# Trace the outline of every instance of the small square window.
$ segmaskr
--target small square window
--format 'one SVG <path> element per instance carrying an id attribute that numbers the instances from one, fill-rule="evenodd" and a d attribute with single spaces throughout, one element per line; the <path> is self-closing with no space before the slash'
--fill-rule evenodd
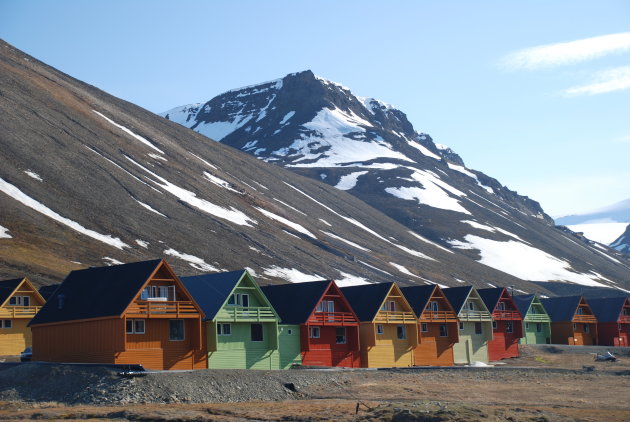
<path id="1" fill-rule="evenodd" d="M 126 320 L 126 333 L 129 334 L 133 334 L 133 320 L 129 319 L 130 320 Z"/>
<path id="2" fill-rule="evenodd" d="M 185 339 L 184 324 L 184 320 L 180 319 L 173 320 L 169 320 L 169 341 L 182 341 Z"/>
<path id="3" fill-rule="evenodd" d="M 320 338 L 320 327 L 310 327 L 310 337 L 313 338 Z"/>
<path id="4" fill-rule="evenodd" d="M 287 335 L 292 335 L 292 329 L 287 329 Z"/>
<path id="5" fill-rule="evenodd" d="M 144 334 L 145 332 L 145 320 L 141 319 L 137 319 L 139 320 L 134 320 L 134 333 L 137 334 Z"/>
<path id="6" fill-rule="evenodd" d="M 426 332 L 430 331 L 428 329 L 428 323 L 421 323 L 421 332 Z"/>
<path id="7" fill-rule="evenodd" d="M 384 326 L 381 324 L 377 324 L 377 334 L 384 334 Z"/>
<path id="8" fill-rule="evenodd" d="M 4 322 L 3 327 L 7 329 L 11 329 L 12 327 L 12 320 L 8 319 L 9 320 L 4 320 Z"/>

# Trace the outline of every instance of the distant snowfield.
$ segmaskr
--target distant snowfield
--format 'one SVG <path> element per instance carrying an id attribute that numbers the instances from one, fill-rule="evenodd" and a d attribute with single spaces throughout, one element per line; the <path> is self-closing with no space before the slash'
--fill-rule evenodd
<path id="1" fill-rule="evenodd" d="M 608 287 L 596 280 L 604 278 L 594 273 L 586 274 L 574 272 L 569 263 L 538 249 L 517 241 L 512 240 L 504 242 L 491 240 L 472 235 L 465 235 L 465 241 L 450 241 L 454 248 L 479 250 L 481 256 L 480 263 L 512 275 L 523 280 L 542 281 L 565 281 L 587 286 Z"/>
<path id="2" fill-rule="evenodd" d="M 294 268 L 282 268 L 278 266 L 274 265 L 270 267 L 262 269 L 263 273 L 268 276 L 283 279 L 290 282 L 295 283 L 299 283 L 304 282 L 322 280 L 326 278 L 315 274 L 310 274 L 304 273 Z"/>
<path id="3" fill-rule="evenodd" d="M 606 222 L 600 223 L 589 223 L 572 225 L 566 226 L 574 232 L 580 232 L 584 233 L 584 236 L 591 240 L 608 245 L 612 243 L 620 237 L 624 232 L 626 228 L 630 223 Z"/>
<path id="4" fill-rule="evenodd" d="M 340 287 L 346 287 L 350 286 L 370 284 L 371 283 L 364 278 L 337 270 L 341 274 L 341 278 L 336 278 L 335 280 L 336 284 Z"/>
<path id="5" fill-rule="evenodd" d="M 0 190 L 14 199 L 26 206 L 74 230 L 90 237 L 94 239 L 119 249 L 129 246 L 118 238 L 110 235 L 105 235 L 86 228 L 78 223 L 60 215 L 43 204 L 30 197 L 13 185 L 0 178 Z"/>
<path id="6" fill-rule="evenodd" d="M 0 226 L 0 239 L 5 238 L 12 238 L 12 236 L 8 233 L 8 229 L 2 226 Z"/>
<path id="7" fill-rule="evenodd" d="M 205 271 L 219 272 L 223 270 L 206 263 L 203 259 L 189 254 L 181 253 L 171 248 L 162 252 L 166 255 L 173 256 L 189 263 L 189 265 L 196 269 Z"/>
<path id="8" fill-rule="evenodd" d="M 335 188 L 342 190 L 348 190 L 352 189 L 356 186 L 359 177 L 368 173 L 368 171 L 358 171 L 360 172 L 355 172 L 342 176 L 337 184 Z"/>

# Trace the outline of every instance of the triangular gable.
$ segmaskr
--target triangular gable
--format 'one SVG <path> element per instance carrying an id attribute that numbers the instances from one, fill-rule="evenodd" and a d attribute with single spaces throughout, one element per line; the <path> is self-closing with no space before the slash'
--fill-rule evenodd
<path id="1" fill-rule="evenodd" d="M 261 289 L 279 316 L 283 324 L 305 324 L 310 316 L 316 308 L 323 295 L 328 289 L 330 284 L 330 280 L 322 280 L 313 282 L 293 283 L 262 286 Z"/>
<path id="2" fill-rule="evenodd" d="M 422 314 L 427 310 L 427 308 L 432 301 L 442 300 L 446 305 L 448 309 L 455 315 L 457 315 L 453 307 L 441 288 L 437 284 L 433 286 L 432 292 L 425 302 L 422 311 L 418 317 L 418 318 L 422 318 Z M 438 296 L 439 293 L 442 296 Z"/>
<path id="3" fill-rule="evenodd" d="M 314 317 L 317 307 L 322 300 L 328 295 L 338 296 L 343 304 L 344 304 L 347 310 L 339 310 L 335 307 L 335 313 L 342 312 L 351 313 L 355 321 L 355 322 L 359 323 L 359 319 L 349 302 L 343 293 L 334 280 L 329 280 L 329 284 L 320 297 L 315 306 L 312 310 L 307 320 L 307 321 Z"/>
<path id="4" fill-rule="evenodd" d="M 361 322 L 372 322 L 377 316 L 379 311 L 389 295 L 392 289 L 393 282 L 387 282 L 383 283 L 376 283 L 345 287 L 342 287 L 341 290 Z"/>
<path id="5" fill-rule="evenodd" d="M 610 298 L 589 299 L 589 306 L 599 322 L 618 322 L 623 315 L 623 311 L 625 307 L 630 307 L 630 298 L 624 297 L 608 297 Z"/>
<path id="6" fill-rule="evenodd" d="M 21 279 L 6 280 L 7 281 L 0 282 L 0 285 L 6 283 L 5 288 L 6 292 L 3 292 L 0 298 L 1 302 L 0 307 L 3 307 L 8 304 L 10 298 L 17 292 L 24 287 L 30 291 L 28 292 L 34 294 L 36 298 L 39 303 L 30 305 L 33 306 L 43 306 L 46 302 L 46 301 L 28 279 L 25 277 Z"/>
<path id="7" fill-rule="evenodd" d="M 559 297 L 540 299 L 547 312 L 553 322 L 571 322 L 576 314 L 577 309 L 583 298 L 582 296 L 571 296 L 567 297 Z"/>
<path id="8" fill-rule="evenodd" d="M 403 302 L 404 307 L 403 312 L 409 312 L 413 314 L 416 319 L 418 318 L 418 315 L 416 315 L 411 305 L 403 293 L 397 283 L 392 283 L 392 286 L 385 299 L 381 304 L 381 308 L 385 302 L 386 301 L 392 296 L 392 292 L 395 291 L 394 294 L 400 296 Z"/>
<path id="9" fill-rule="evenodd" d="M 126 314 L 129 309 L 129 307 L 133 305 L 135 301 L 139 300 L 141 293 L 150 282 L 154 281 L 154 277 L 162 270 L 165 270 L 172 277 L 175 284 L 180 290 L 188 301 L 191 301 L 196 310 L 204 317 L 203 311 L 196 302 L 188 290 L 167 262 L 162 258 L 151 274 L 145 281 L 134 296 L 129 302 L 120 316 Z"/>
<path id="10" fill-rule="evenodd" d="M 591 315 L 595 316 L 590 306 L 587 302 L 583 296 L 582 296 L 575 310 L 574 316 L 585 315 Z M 584 308 L 588 309 L 588 313 L 584 314 L 578 314 L 578 309 L 580 308 Z"/>
<path id="11" fill-rule="evenodd" d="M 479 294 L 477 289 L 472 286 L 464 286 L 460 287 L 457 287 L 442 289 L 449 302 L 458 316 L 465 310 L 466 303 L 471 299 L 475 299 L 482 309 L 479 309 L 479 311 L 490 313 L 485 303 Z"/>

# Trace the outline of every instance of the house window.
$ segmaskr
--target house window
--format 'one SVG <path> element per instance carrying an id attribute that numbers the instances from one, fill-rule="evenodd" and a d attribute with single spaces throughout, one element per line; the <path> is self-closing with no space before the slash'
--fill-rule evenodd
<path id="1" fill-rule="evenodd" d="M 475 322 L 475 334 L 479 335 L 482 334 L 482 324 L 479 322 Z"/>
<path id="2" fill-rule="evenodd" d="M 506 309 L 505 304 L 505 302 L 499 302 L 497 308 L 499 310 L 504 310 Z"/>
<path id="3" fill-rule="evenodd" d="M 217 334 L 220 336 L 227 336 L 231 335 L 231 324 L 227 323 L 223 324 L 219 323 L 218 325 L 217 323 Z"/>
<path id="4" fill-rule="evenodd" d="M 377 334 L 384 334 L 384 326 L 381 324 L 377 324 Z"/>
<path id="5" fill-rule="evenodd" d="M 142 291 L 140 297 L 141 300 L 154 300 L 175 301 L 175 285 L 170 286 L 146 286 Z"/>
<path id="6" fill-rule="evenodd" d="M 8 319 L 9 320 L 4 320 L 2 321 L 3 323 L 1 328 L 10 329 L 12 328 L 12 320 Z"/>
<path id="7" fill-rule="evenodd" d="M 526 322 L 525 325 L 525 329 L 528 330 L 529 328 L 529 323 Z"/>
<path id="8" fill-rule="evenodd" d="M 250 325 L 251 337 L 251 341 L 256 342 L 262 342 L 263 340 L 263 325 L 258 323 L 254 323 Z"/>
<path id="9" fill-rule="evenodd" d="M 470 301 L 468 303 L 468 309 L 471 311 L 475 310 L 475 307 L 474 302 Z"/>
<path id="10" fill-rule="evenodd" d="M 577 329 L 577 324 L 575 323 L 573 323 L 573 331 L 576 331 Z"/>
<path id="11" fill-rule="evenodd" d="M 16 306 L 30 306 L 30 297 L 28 296 L 14 296 L 9 299 L 9 305 Z"/>
<path id="12" fill-rule="evenodd" d="M 428 323 L 421 323 L 421 332 L 426 332 L 430 331 L 428 329 Z"/>
<path id="13" fill-rule="evenodd" d="M 173 320 L 169 320 L 169 341 L 182 341 L 185 339 L 184 326 L 184 320 L 180 319 Z"/>
<path id="14" fill-rule="evenodd" d="M 390 301 L 389 304 L 389 311 L 394 312 L 395 312 L 396 308 L 396 304 L 395 301 Z"/>
<path id="15" fill-rule="evenodd" d="M 496 330 L 498 326 L 497 321 L 493 321 L 492 324 L 493 331 L 494 330 Z"/>
<path id="16" fill-rule="evenodd" d="M 448 332 L 447 325 L 445 324 L 441 324 L 439 327 L 440 338 L 441 337 L 446 337 L 448 336 Z"/>
<path id="17" fill-rule="evenodd" d="M 584 313 L 584 312 L 583 308 L 578 308 L 576 314 L 581 315 L 585 314 Z"/>
<path id="18" fill-rule="evenodd" d="M 337 326 L 335 335 L 336 343 L 337 344 L 345 344 L 346 342 L 346 328 L 344 327 L 338 327 Z"/>
<path id="19" fill-rule="evenodd" d="M 397 328 L 397 338 L 400 339 L 406 339 L 406 326 L 402 325 L 398 325 Z"/>
<path id="20" fill-rule="evenodd" d="M 429 309 L 433 312 L 437 312 L 438 310 L 438 302 L 436 301 L 431 301 L 429 304 Z"/>
<path id="21" fill-rule="evenodd" d="M 459 322 L 459 330 L 464 330 L 464 324 L 463 322 Z"/>
<path id="22" fill-rule="evenodd" d="M 590 331 L 590 325 L 588 324 L 584 324 L 583 329 L 584 329 L 584 333 L 589 333 Z"/>
<path id="23" fill-rule="evenodd" d="M 513 333 L 513 322 L 511 321 L 506 321 L 506 333 Z"/>
<path id="24" fill-rule="evenodd" d="M 320 338 L 320 327 L 310 327 L 310 337 L 313 338 Z"/>
<path id="25" fill-rule="evenodd" d="M 129 334 L 145 334 L 145 320 L 141 319 L 127 319 L 126 322 L 126 333 Z"/>
<path id="26" fill-rule="evenodd" d="M 334 309 L 334 301 L 327 301 L 327 305 L 328 310 L 326 310 L 330 313 L 335 312 Z"/>
<path id="27" fill-rule="evenodd" d="M 287 335 L 292 335 L 292 329 L 287 329 Z"/>
<path id="28" fill-rule="evenodd" d="M 536 332 L 540 332 L 538 333 L 542 332 L 542 323 L 537 323 L 536 326 Z"/>
<path id="29" fill-rule="evenodd" d="M 238 293 L 231 295 L 228 299 L 228 305 L 236 305 L 246 307 L 250 306 L 249 305 L 249 295 L 247 294 L 243 294 Z"/>

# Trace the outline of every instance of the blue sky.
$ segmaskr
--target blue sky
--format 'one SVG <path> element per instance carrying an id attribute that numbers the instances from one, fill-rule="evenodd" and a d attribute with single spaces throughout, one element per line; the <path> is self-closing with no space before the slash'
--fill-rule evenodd
<path id="1" fill-rule="evenodd" d="M 511 188 L 538 201 L 553 216 L 583 212 L 630 198 L 630 2 L 624 1 L 342 1 L 107 1 L 52 1 L 0 0 L 0 38 L 64 72 L 157 113 L 179 105 L 207 100 L 226 90 L 276 78 L 305 68 L 348 87 L 357 95 L 375 97 L 402 109 L 417 130 L 429 133 L 437 143 L 448 145 L 461 155 L 469 168 L 479 169 Z"/>

